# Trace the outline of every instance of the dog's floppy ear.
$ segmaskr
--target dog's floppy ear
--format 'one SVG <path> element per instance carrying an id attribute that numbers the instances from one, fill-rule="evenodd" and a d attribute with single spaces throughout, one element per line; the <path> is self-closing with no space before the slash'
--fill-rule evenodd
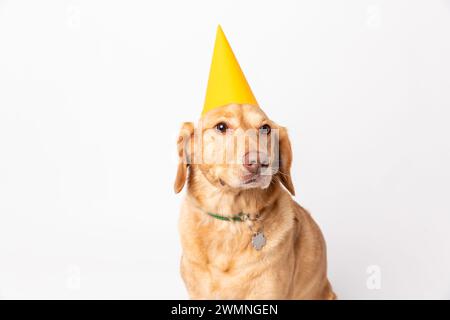
<path id="1" fill-rule="evenodd" d="M 174 189 L 175 193 L 179 193 L 183 188 L 186 181 L 188 168 L 190 159 L 191 159 L 190 155 L 192 148 L 193 139 L 194 131 L 194 124 L 190 122 L 184 122 L 180 130 L 179 136 L 177 142 L 178 157 L 179 157 L 177 173 L 174 185 Z"/>
<path id="2" fill-rule="evenodd" d="M 280 126 L 279 131 L 279 170 L 278 174 L 280 181 L 284 186 L 291 194 L 291 195 L 295 195 L 295 191 L 291 177 L 291 172 L 290 172 L 292 160 L 292 153 L 291 144 L 287 132 L 286 128 Z"/>

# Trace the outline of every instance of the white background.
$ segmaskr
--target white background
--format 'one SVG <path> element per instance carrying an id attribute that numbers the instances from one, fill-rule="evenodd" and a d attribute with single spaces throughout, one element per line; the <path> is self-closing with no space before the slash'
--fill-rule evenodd
<path id="1" fill-rule="evenodd" d="M 0 1 L 0 298 L 188 298 L 179 274 L 180 247 L 177 228 L 178 210 L 182 196 L 174 195 L 172 187 L 176 166 L 175 140 L 181 122 L 197 120 L 201 112 L 217 23 L 221 23 L 259 102 L 271 118 L 289 128 L 294 150 L 293 174 L 299 202 L 311 211 L 327 239 L 330 278 L 340 299 L 395 298 L 450 298 L 450 0 L 418 1 L 191 1 Z"/>

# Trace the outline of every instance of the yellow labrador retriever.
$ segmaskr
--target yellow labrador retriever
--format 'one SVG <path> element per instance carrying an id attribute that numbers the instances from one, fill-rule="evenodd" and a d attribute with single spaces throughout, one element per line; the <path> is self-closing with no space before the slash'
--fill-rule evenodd
<path id="1" fill-rule="evenodd" d="M 192 123 L 184 123 L 178 141 L 178 152 L 180 159 L 174 187 L 176 194 L 182 190 L 187 179 L 187 193 L 181 209 L 179 225 L 182 247 L 181 273 L 191 299 L 336 299 L 327 277 L 326 245 L 321 231 L 308 212 L 291 199 L 295 192 L 290 175 L 292 152 L 286 130 L 269 119 L 258 106 L 232 104 L 209 111 L 200 120 L 196 129 Z M 244 143 L 234 143 L 244 136 Z"/>

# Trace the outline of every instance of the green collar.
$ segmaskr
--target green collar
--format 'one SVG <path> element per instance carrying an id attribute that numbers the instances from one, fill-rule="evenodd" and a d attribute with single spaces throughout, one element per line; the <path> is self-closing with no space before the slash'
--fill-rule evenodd
<path id="1" fill-rule="evenodd" d="M 236 215 L 230 216 L 223 216 L 221 215 L 208 212 L 207 213 L 208 215 L 214 218 L 225 221 L 232 221 L 243 222 L 247 220 L 248 219 L 248 215 L 243 213 L 242 212 Z"/>

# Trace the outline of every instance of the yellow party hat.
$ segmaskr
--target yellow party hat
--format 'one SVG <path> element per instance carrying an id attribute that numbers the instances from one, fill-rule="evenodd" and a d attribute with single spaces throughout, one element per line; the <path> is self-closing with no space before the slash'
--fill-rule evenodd
<path id="1" fill-rule="evenodd" d="M 231 48 L 220 25 L 218 25 L 213 56 L 210 71 L 206 95 L 203 111 L 202 115 L 211 110 L 231 103 L 242 104 L 249 104 L 259 106 Z"/>

